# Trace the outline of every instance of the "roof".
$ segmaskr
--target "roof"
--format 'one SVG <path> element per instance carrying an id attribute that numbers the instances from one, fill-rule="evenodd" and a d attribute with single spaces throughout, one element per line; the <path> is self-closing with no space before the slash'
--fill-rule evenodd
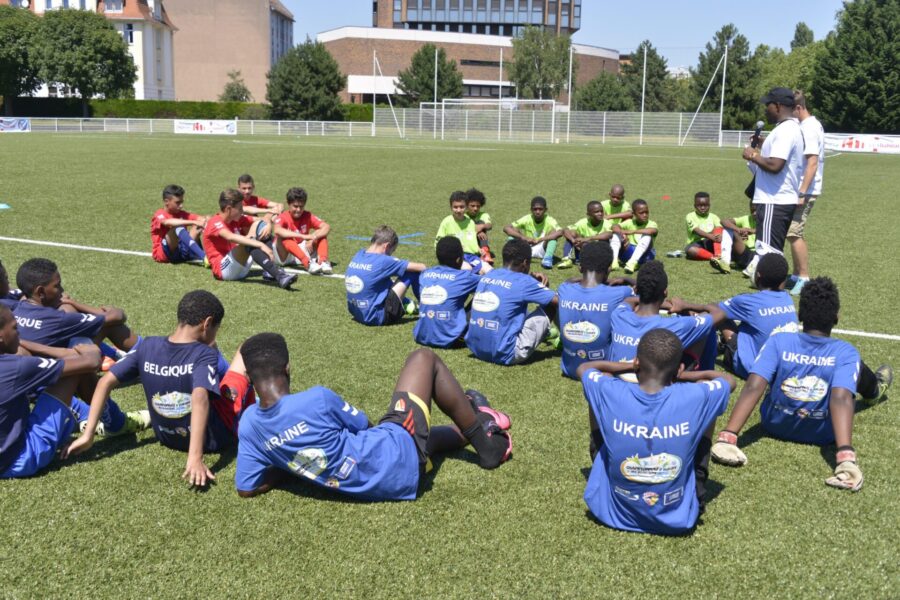
<path id="1" fill-rule="evenodd" d="M 361 27 L 348 26 L 330 30 L 320 33 L 316 37 L 317 41 L 324 43 L 344 39 L 375 39 L 439 43 L 450 43 L 512 48 L 512 37 L 481 34 L 429 31 L 423 30 Z M 617 50 L 582 44 L 572 43 L 576 54 L 596 56 L 613 60 L 618 60 L 619 54 Z"/>
<path id="2" fill-rule="evenodd" d="M 169 20 L 161 0 L 157 0 L 160 4 L 160 10 L 161 18 L 156 18 L 146 0 L 140 0 L 128 2 L 123 2 L 123 7 L 121 12 L 107 12 L 104 0 L 98 1 L 98 12 L 110 20 L 123 20 L 132 21 L 136 20 L 160 22 L 174 29 L 173 25 Z"/>
<path id="3" fill-rule="evenodd" d="M 280 14 L 290 21 L 295 21 L 293 14 L 278 0 L 269 0 L 269 5 L 270 11 L 276 12 Z"/>

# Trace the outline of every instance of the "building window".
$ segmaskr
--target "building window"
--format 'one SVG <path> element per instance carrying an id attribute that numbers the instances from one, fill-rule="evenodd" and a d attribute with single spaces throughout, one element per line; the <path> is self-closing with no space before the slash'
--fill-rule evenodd
<path id="1" fill-rule="evenodd" d="M 123 0 L 105 0 L 104 4 L 105 12 L 114 13 L 121 13 L 123 9 Z"/>
<path id="2" fill-rule="evenodd" d="M 125 40 L 129 45 L 133 44 L 134 40 L 134 24 L 129 23 L 124 26 L 123 36 Z"/>
<path id="3" fill-rule="evenodd" d="M 460 64 L 464 66 L 472 66 L 485 67 L 500 68 L 500 62 L 498 61 L 481 60 L 469 59 L 461 59 Z"/>
<path id="4" fill-rule="evenodd" d="M 45 0 L 45 10 L 51 10 L 52 8 L 52 0 Z"/>

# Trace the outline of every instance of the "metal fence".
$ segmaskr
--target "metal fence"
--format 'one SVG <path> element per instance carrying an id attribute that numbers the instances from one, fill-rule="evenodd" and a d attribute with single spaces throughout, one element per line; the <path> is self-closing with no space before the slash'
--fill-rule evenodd
<path id="1" fill-rule="evenodd" d="M 527 143 L 562 143 L 595 144 L 620 143 L 651 145 L 718 145 L 739 147 L 748 143 L 750 131 L 718 131 L 718 114 L 705 113 L 644 113 L 622 112 L 561 112 L 520 110 L 426 109 L 379 109 L 375 111 L 375 124 L 368 122 L 288 121 L 235 120 L 237 135 L 346 137 L 385 137 L 463 141 L 493 141 Z M 171 134 L 175 131 L 174 119 L 67 118 L 30 118 L 32 132 Z"/>

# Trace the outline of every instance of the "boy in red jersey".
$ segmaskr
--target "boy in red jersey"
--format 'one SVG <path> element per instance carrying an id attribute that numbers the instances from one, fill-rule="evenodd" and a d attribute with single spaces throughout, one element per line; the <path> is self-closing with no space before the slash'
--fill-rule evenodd
<path id="1" fill-rule="evenodd" d="M 273 202 L 254 194 L 255 188 L 255 183 L 252 176 L 248 174 L 243 174 L 237 180 L 238 190 L 243 194 L 243 200 L 244 210 L 246 214 L 256 217 L 265 222 L 265 228 L 259 231 L 258 238 L 263 241 L 270 242 L 273 232 L 273 221 L 274 217 L 283 211 L 283 204 Z"/>
<path id="2" fill-rule="evenodd" d="M 264 270 L 264 278 L 276 281 L 280 288 L 287 289 L 297 278 L 297 274 L 289 274 L 274 263 L 272 250 L 258 238 L 265 224 L 261 221 L 243 214 L 243 194 L 235 189 L 226 189 L 220 194 L 219 201 L 220 212 L 209 219 L 203 233 L 203 246 L 215 277 L 222 280 L 239 280 L 248 276 L 252 261 L 256 263 Z"/>
<path id="3" fill-rule="evenodd" d="M 151 221 L 152 258 L 157 262 L 166 263 L 176 263 L 192 260 L 203 260 L 205 255 L 201 246 L 197 243 L 207 220 L 206 217 L 183 211 L 185 190 L 180 186 L 172 184 L 165 187 L 162 193 L 164 207 L 155 212 Z"/>
<path id="4" fill-rule="evenodd" d="M 303 188 L 294 187 L 288 190 L 286 197 L 288 209 L 274 219 L 274 229 L 276 240 L 274 245 L 276 262 L 280 264 L 297 264 L 298 262 L 312 274 L 331 274 L 333 270 L 328 258 L 328 245 L 327 236 L 330 231 L 330 226 L 313 214 L 305 210 L 308 194 Z"/>

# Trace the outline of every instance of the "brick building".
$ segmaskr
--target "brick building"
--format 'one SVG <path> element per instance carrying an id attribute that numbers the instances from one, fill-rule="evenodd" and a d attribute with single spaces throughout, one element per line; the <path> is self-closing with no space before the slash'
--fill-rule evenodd
<path id="1" fill-rule="evenodd" d="M 515 88 L 508 78 L 508 70 L 513 58 L 512 38 L 505 36 L 412 29 L 387 28 L 344 27 L 318 34 L 317 40 L 325 45 L 348 79 L 347 88 L 340 93 L 345 102 L 369 102 L 374 89 L 378 95 L 398 93 L 395 80 L 398 73 L 408 68 L 414 53 L 427 42 L 445 50 L 448 59 L 454 60 L 463 77 L 464 98 L 498 98 L 501 86 L 503 97 L 517 97 Z M 619 53 L 615 50 L 580 44 L 572 44 L 578 64 L 575 87 L 585 84 L 603 71 L 618 72 Z M 373 79 L 373 51 L 377 53 L 383 75 L 379 74 Z M 567 99 L 565 92 L 558 101 L 565 103 Z M 501 72 L 501 49 L 503 58 L 503 67 Z"/>

